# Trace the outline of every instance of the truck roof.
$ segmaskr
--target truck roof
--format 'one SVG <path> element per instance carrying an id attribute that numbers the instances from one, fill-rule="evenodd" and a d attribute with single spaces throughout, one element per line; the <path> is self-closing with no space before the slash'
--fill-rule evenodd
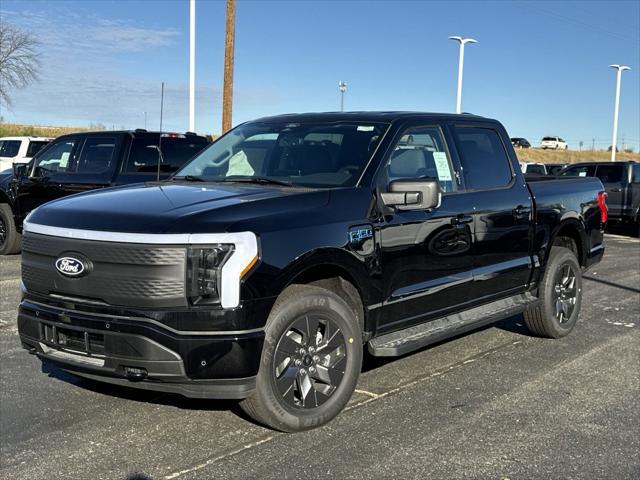
<path id="1" fill-rule="evenodd" d="M 381 122 L 388 123 L 415 118 L 421 118 L 429 120 L 454 119 L 495 121 L 495 120 L 467 113 L 458 114 L 408 111 L 353 111 L 351 112 L 325 112 L 293 113 L 264 117 L 255 120 L 256 122 L 279 123 L 287 121 L 296 122 L 336 122 L 343 121 L 366 122 Z"/>

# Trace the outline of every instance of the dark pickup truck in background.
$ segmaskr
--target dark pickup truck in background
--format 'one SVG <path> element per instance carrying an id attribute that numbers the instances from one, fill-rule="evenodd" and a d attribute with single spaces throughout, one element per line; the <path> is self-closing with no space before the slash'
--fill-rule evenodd
<path id="1" fill-rule="evenodd" d="M 20 236 L 23 220 L 30 211 L 48 201 L 76 193 L 111 186 L 166 178 L 177 170 L 209 143 L 205 137 L 193 134 L 159 133 L 139 129 L 134 131 L 83 132 L 59 137 L 44 148 L 27 164 L 14 165 L 14 171 L 0 175 L 0 255 L 15 253 L 20 250 Z"/>
<path id="2" fill-rule="evenodd" d="M 609 209 L 609 219 L 614 220 L 635 223 L 636 234 L 640 228 L 640 163 L 632 161 L 621 161 L 619 162 L 593 162 L 573 164 L 567 167 L 558 174 L 562 176 L 577 176 L 596 177 L 602 182 L 608 195 L 607 202 Z"/>
<path id="3" fill-rule="evenodd" d="M 364 347 L 374 356 L 397 356 L 521 312 L 534 334 L 555 338 L 567 335 L 577 322 L 582 292 L 582 271 L 602 259 L 606 205 L 603 184 L 595 178 L 525 180 L 507 133 L 499 122 L 479 116 L 391 112 L 282 115 L 245 123 L 221 137 L 168 180 L 102 190 L 53 201 L 33 211 L 24 222 L 22 265 L 23 298 L 19 307 L 18 327 L 22 346 L 42 359 L 80 376 L 111 383 L 202 398 L 242 398 L 241 407 L 256 420 L 282 431 L 299 431 L 322 425 L 336 416 L 351 397 L 359 377 Z"/>

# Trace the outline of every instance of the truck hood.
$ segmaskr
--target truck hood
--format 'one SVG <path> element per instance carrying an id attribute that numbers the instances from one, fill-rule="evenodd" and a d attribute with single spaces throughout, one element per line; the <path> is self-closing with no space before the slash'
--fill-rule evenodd
<path id="1" fill-rule="evenodd" d="M 231 225 L 277 212 L 281 215 L 307 209 L 312 210 L 328 203 L 329 195 L 327 191 L 285 187 L 256 185 L 211 183 L 152 183 L 110 188 L 71 196 L 48 203 L 34 210 L 28 218 L 28 223 L 73 229 L 113 232 L 148 233 L 207 233 L 228 231 Z"/>

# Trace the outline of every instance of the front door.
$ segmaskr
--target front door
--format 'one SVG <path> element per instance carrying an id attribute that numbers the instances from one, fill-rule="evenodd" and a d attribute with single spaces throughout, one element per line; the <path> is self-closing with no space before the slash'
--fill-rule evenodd
<path id="1" fill-rule="evenodd" d="M 441 204 L 436 208 L 424 211 L 416 210 L 387 209 L 377 233 L 380 249 L 384 288 L 384 298 L 379 326 L 379 332 L 396 330 L 454 310 L 469 300 L 469 291 L 472 281 L 472 249 L 473 227 L 472 205 L 467 194 L 459 190 L 455 169 L 446 146 L 442 128 L 436 125 L 422 126 L 409 126 L 399 135 L 382 172 L 380 182 L 381 188 L 388 188 L 389 182 L 405 179 L 434 178 L 438 180 L 442 191 Z"/>

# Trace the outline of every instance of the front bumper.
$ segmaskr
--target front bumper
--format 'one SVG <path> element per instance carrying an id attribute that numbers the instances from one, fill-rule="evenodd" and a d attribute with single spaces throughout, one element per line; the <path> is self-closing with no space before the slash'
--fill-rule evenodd
<path id="1" fill-rule="evenodd" d="M 175 393 L 194 398 L 218 398 L 239 399 L 248 397 L 255 388 L 255 377 L 258 372 L 264 337 L 263 328 L 238 331 L 179 331 L 150 318 L 100 314 L 74 309 L 68 309 L 26 299 L 21 302 L 18 317 L 18 329 L 22 345 L 43 360 L 80 376 L 119 385 Z"/>

